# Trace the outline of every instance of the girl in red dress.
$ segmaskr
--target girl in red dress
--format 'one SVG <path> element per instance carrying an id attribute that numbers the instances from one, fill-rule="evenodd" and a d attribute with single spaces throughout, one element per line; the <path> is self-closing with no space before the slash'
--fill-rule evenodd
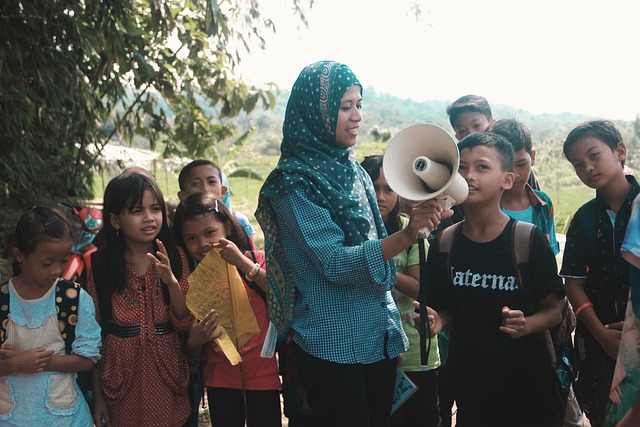
<path id="1" fill-rule="evenodd" d="M 191 413 L 190 400 L 188 394 L 189 370 L 182 348 L 182 342 L 178 333 L 188 332 L 194 319 L 187 309 L 185 301 L 189 271 L 185 254 L 173 245 L 167 223 L 166 210 L 163 196 L 157 184 L 149 174 L 125 172 L 112 180 L 105 189 L 104 202 L 104 224 L 100 235 L 101 248 L 92 258 L 92 273 L 89 279 L 89 291 L 94 299 L 103 334 L 102 358 L 93 375 L 95 396 L 94 419 L 97 426 L 151 426 L 182 427 Z"/>

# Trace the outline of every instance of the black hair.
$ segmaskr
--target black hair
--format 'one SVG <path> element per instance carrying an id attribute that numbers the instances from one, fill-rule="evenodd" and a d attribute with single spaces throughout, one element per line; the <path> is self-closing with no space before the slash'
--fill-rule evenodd
<path id="1" fill-rule="evenodd" d="M 592 137 L 601 141 L 610 147 L 613 152 L 619 144 L 623 143 L 622 135 L 612 122 L 608 120 L 596 120 L 583 123 L 574 128 L 568 135 L 563 145 L 563 152 L 566 158 L 571 161 L 568 154 L 570 147 L 580 139 L 587 137 Z M 622 162 L 622 166 L 624 166 L 624 159 Z"/>
<path id="2" fill-rule="evenodd" d="M 492 119 L 492 111 L 487 99 L 481 96 L 473 95 L 466 95 L 461 97 L 448 106 L 446 110 L 447 115 L 449 115 L 449 119 L 452 127 L 455 127 L 455 123 L 460 115 L 465 112 L 476 112 L 485 116 L 490 122 Z"/>
<path id="3" fill-rule="evenodd" d="M 458 143 L 458 148 L 460 152 L 464 149 L 482 145 L 495 148 L 501 163 L 501 167 L 503 171 L 513 171 L 514 155 L 514 150 L 510 142 L 504 137 L 495 133 L 481 132 L 479 133 L 475 133 L 468 136 Z"/>
<path id="4" fill-rule="evenodd" d="M 182 263 L 180 253 L 175 245 L 168 226 L 166 207 L 163 195 L 156 181 L 146 174 L 134 173 L 122 173 L 111 180 L 105 189 L 103 211 L 103 226 L 98 235 L 101 246 L 100 250 L 92 258 L 92 265 L 94 273 L 101 272 L 93 275 L 99 300 L 111 302 L 111 297 L 114 292 L 125 287 L 126 279 L 126 266 L 123 255 L 125 241 L 111 223 L 111 214 L 118 215 L 127 210 L 131 210 L 141 204 L 145 191 L 151 191 L 161 207 L 163 222 L 156 239 L 161 240 L 166 248 L 173 273 L 179 281 L 182 276 Z M 163 289 L 165 303 L 169 302 L 168 290 L 165 283 Z M 158 248 L 154 240 L 152 254 L 156 252 Z M 106 305 L 100 304 L 102 318 L 106 314 L 102 310 Z M 109 314 L 105 320 L 110 320 Z M 112 308 L 109 303 L 108 308 Z"/>
<path id="5" fill-rule="evenodd" d="M 511 144 L 513 146 L 514 152 L 518 152 L 524 148 L 527 153 L 531 155 L 533 150 L 531 133 L 528 127 L 521 122 L 514 119 L 501 119 L 489 125 L 485 132 L 489 132 L 498 134 L 506 138 Z"/>
<path id="6" fill-rule="evenodd" d="M 181 191 L 185 191 L 186 181 L 190 172 L 195 168 L 201 166 L 211 166 L 217 170 L 219 174 L 221 182 L 222 180 L 222 172 L 219 166 L 213 162 L 209 160 L 203 159 L 198 159 L 191 162 L 182 168 L 179 174 L 178 179 L 179 187 Z"/>
<path id="7" fill-rule="evenodd" d="M 376 181 L 380 175 L 380 171 L 383 165 L 383 155 L 372 155 L 365 157 L 361 164 L 363 168 L 369 175 L 372 181 Z M 398 195 L 398 200 L 393 208 L 389 213 L 388 219 L 385 223 L 385 227 L 389 235 L 393 234 L 401 229 L 400 211 L 401 197 Z"/>
<path id="8" fill-rule="evenodd" d="M 66 217 L 60 210 L 48 207 L 42 207 L 34 206 L 22 214 L 17 222 L 13 237 L 13 246 L 19 250 L 23 255 L 28 255 L 34 252 L 36 247 L 39 243 L 55 241 L 67 237 L 72 240 L 72 235 L 70 223 Z M 18 276 L 22 270 L 20 263 L 16 260 L 12 263 L 13 275 Z"/>
<path id="9" fill-rule="evenodd" d="M 183 239 L 182 230 L 184 223 L 189 220 L 208 214 L 212 214 L 216 219 L 224 224 L 230 223 L 230 234 L 227 238 L 234 243 L 242 253 L 251 249 L 251 243 L 244 229 L 239 223 L 236 218 L 223 203 L 211 194 L 205 193 L 193 193 L 187 197 L 178 206 L 175 212 L 174 219 L 174 226 L 173 230 L 176 243 L 186 251 L 186 246 Z M 194 262 L 190 262 L 193 267 Z"/>

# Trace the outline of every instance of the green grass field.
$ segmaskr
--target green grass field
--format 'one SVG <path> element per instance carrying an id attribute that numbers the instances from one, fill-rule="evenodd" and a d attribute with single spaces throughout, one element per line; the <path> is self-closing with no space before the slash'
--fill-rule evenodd
<path id="1" fill-rule="evenodd" d="M 562 234 L 566 233 L 566 228 L 574 212 L 584 203 L 594 197 L 594 191 L 581 184 L 561 187 L 558 192 L 550 186 L 545 186 L 543 181 L 543 190 L 554 200 L 557 233 Z M 249 218 L 257 232 L 255 240 L 257 246 L 262 247 L 264 240 L 263 235 L 254 216 L 259 191 L 264 181 L 240 177 L 231 177 L 230 182 L 232 194 L 232 205 L 233 209 L 246 214 Z M 152 170 L 166 198 L 173 203 L 178 203 L 178 176 L 179 170 L 167 170 L 163 168 Z M 278 161 L 278 156 L 257 156 L 253 153 L 249 153 L 238 161 L 241 167 L 250 169 L 265 179 Z M 378 142 L 366 142 L 356 147 L 356 159 L 361 160 L 365 155 L 383 153 L 387 144 Z M 101 201 L 105 186 L 116 173 L 98 172 L 94 175 L 95 201 L 99 203 Z"/>

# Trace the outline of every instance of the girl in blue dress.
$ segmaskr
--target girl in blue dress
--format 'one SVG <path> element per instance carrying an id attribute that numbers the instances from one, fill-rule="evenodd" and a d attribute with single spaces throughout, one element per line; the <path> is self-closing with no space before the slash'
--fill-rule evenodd
<path id="1" fill-rule="evenodd" d="M 47 207 L 33 207 L 23 214 L 17 224 L 13 241 L 14 276 L 0 288 L 8 303 L 8 314 L 2 328 L 0 358 L 0 426 L 44 426 L 53 427 L 94 426 L 91 413 L 76 381 L 77 372 L 90 371 L 100 356 L 100 328 L 95 318 L 95 310 L 91 297 L 77 285 L 63 280 L 60 276 L 70 257 L 72 242 L 70 225 L 61 212 Z M 57 313 L 66 297 L 78 302 L 70 307 L 68 312 Z M 65 339 L 73 328 L 75 335 L 68 353 Z"/>

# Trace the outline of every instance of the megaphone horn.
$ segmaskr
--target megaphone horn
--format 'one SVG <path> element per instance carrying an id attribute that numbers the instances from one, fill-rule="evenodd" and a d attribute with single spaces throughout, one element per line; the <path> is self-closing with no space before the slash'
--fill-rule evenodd
<path id="1" fill-rule="evenodd" d="M 418 124 L 403 129 L 390 141 L 383 158 L 383 168 L 385 177 L 389 185 L 397 194 L 406 199 L 414 201 L 423 201 L 433 199 L 442 201 L 444 209 L 450 209 L 452 205 L 462 203 L 468 195 L 468 187 L 466 181 L 459 175 L 458 170 L 460 159 L 459 152 L 454 138 L 446 131 L 438 126 L 430 124 Z"/>

